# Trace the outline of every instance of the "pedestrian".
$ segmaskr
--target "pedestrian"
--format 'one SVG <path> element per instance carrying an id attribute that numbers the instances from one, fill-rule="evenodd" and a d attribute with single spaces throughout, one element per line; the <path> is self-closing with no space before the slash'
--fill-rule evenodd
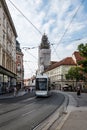
<path id="1" fill-rule="evenodd" d="M 79 85 L 77 88 L 77 96 L 80 96 L 81 94 L 81 89 Z"/>
<path id="2" fill-rule="evenodd" d="M 9 87 L 7 86 L 6 88 L 6 92 L 9 93 Z"/>
<path id="3" fill-rule="evenodd" d="M 17 92 L 17 88 L 15 86 L 14 88 L 14 96 L 16 96 Z"/>

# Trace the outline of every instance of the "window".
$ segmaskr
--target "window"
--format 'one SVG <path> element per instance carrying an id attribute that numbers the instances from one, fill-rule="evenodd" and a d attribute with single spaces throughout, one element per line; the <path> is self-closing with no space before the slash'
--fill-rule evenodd
<path id="1" fill-rule="evenodd" d="M 5 41 L 5 32 L 3 30 L 3 44 Z"/>
<path id="2" fill-rule="evenodd" d="M 18 61 L 21 61 L 21 57 L 19 56 L 17 56 Z"/>
<path id="3" fill-rule="evenodd" d="M 5 14 L 3 12 L 3 25 L 5 28 Z"/>
<path id="4" fill-rule="evenodd" d="M 20 71 L 21 69 L 20 64 L 18 64 L 17 67 L 17 71 Z"/>

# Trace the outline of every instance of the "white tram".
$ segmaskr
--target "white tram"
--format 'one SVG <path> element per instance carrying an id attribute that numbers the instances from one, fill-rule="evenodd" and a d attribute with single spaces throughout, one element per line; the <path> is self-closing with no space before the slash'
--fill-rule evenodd
<path id="1" fill-rule="evenodd" d="M 42 75 L 37 75 L 36 78 L 36 86 L 35 84 L 36 88 L 36 91 L 35 92 L 36 96 L 41 96 L 46 97 L 44 96 L 49 96 L 51 92 L 50 91 L 50 81 L 48 76 L 44 74 Z"/>

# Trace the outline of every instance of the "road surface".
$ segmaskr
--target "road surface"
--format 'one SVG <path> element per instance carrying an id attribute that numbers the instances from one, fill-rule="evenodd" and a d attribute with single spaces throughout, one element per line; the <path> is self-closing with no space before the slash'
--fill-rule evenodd
<path id="1" fill-rule="evenodd" d="M 0 101 L 0 130 L 32 130 L 39 124 L 43 121 L 49 116 L 57 109 L 58 109 L 63 102 L 64 100 L 64 96 L 62 94 L 58 93 L 52 93 L 52 95 L 50 97 L 46 98 L 36 98 L 33 96 L 30 98 L 29 99 L 27 95 L 27 98 L 24 98 L 24 96 L 20 98 L 16 98 L 12 100 L 13 99 L 7 99 Z"/>

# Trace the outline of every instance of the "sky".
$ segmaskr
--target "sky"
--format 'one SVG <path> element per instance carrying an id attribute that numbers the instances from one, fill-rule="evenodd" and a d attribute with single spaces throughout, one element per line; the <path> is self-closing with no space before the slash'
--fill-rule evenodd
<path id="1" fill-rule="evenodd" d="M 68 57 L 72 56 L 73 52 L 78 50 L 77 49 L 79 44 L 83 43 L 87 43 L 87 7 L 86 9 L 87 1 L 85 0 L 6 0 L 10 13 L 18 35 L 17 40 L 19 41 L 20 45 L 21 48 L 24 55 L 23 62 L 24 60 L 24 79 L 29 78 L 33 76 L 38 68 L 38 46 L 40 45 L 42 36 L 45 33 L 47 36 L 51 46 L 51 61 L 59 61 L 67 57 Z"/>

